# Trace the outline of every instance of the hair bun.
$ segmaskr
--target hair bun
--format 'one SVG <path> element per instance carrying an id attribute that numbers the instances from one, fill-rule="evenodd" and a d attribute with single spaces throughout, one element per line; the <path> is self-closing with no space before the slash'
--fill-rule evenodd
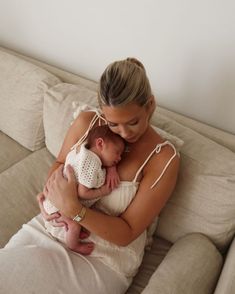
<path id="1" fill-rule="evenodd" d="M 143 69 L 145 70 L 144 65 L 137 59 L 133 57 L 128 57 L 126 60 L 137 65 Z"/>

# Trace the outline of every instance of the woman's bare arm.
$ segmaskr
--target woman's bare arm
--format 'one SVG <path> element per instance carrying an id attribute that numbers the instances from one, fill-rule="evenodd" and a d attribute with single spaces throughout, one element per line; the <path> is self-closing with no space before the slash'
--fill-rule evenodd
<path id="1" fill-rule="evenodd" d="M 55 214 L 50 216 L 51 215 L 48 215 L 44 209 L 43 204 L 43 194 L 44 194 L 45 196 L 48 192 L 48 185 L 50 184 L 51 178 L 51 177 L 55 171 L 59 168 L 63 168 L 65 161 L 67 155 L 71 148 L 80 138 L 86 131 L 89 124 L 91 120 L 95 114 L 94 112 L 82 112 L 76 119 L 71 126 L 68 131 L 65 138 L 60 151 L 57 157 L 55 162 L 53 163 L 48 172 L 46 183 L 43 190 L 43 193 L 40 193 L 40 196 L 37 197 L 40 209 L 45 219 L 49 220 L 53 219 L 57 217 Z"/>
<path id="2" fill-rule="evenodd" d="M 82 112 L 76 119 L 71 126 L 68 131 L 66 135 L 60 151 L 55 161 L 49 170 L 47 179 L 49 179 L 53 172 L 59 167 L 65 163 L 65 159 L 71 148 L 82 136 L 86 131 L 88 127 L 91 120 L 95 114 L 94 112 Z"/>
<path id="3" fill-rule="evenodd" d="M 135 239 L 151 224 L 153 220 L 160 212 L 169 198 L 175 186 L 177 178 L 179 166 L 179 160 L 178 156 L 175 157 L 156 186 L 152 190 L 150 187 L 164 168 L 166 164 L 173 154 L 173 150 L 169 147 L 165 147 L 160 156 L 154 156 L 146 166 L 143 172 L 143 176 L 137 193 L 134 199 L 124 213 L 119 217 L 109 216 L 88 208 L 85 217 L 81 222 L 82 226 L 106 240 L 121 246 L 126 246 Z M 68 181 L 62 178 L 61 168 L 59 168 L 55 174 L 54 179 L 49 187 L 50 193 L 49 199 L 60 209 L 62 213 L 71 218 L 72 218 L 80 212 L 82 206 L 77 197 L 77 192 L 75 186 L 75 181 L 72 169 L 68 167 Z"/>

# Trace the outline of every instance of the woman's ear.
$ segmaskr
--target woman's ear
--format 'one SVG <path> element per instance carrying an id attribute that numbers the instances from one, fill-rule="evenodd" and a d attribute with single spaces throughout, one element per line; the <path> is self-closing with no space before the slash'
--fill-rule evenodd
<path id="1" fill-rule="evenodd" d="M 148 102 L 148 106 L 150 114 L 151 115 L 152 115 L 156 107 L 156 101 L 154 96 L 152 94 L 149 98 Z"/>
<path id="2" fill-rule="evenodd" d="M 104 140 L 101 138 L 97 138 L 96 140 L 96 144 L 95 145 L 97 149 L 97 150 L 102 151 L 104 146 Z"/>

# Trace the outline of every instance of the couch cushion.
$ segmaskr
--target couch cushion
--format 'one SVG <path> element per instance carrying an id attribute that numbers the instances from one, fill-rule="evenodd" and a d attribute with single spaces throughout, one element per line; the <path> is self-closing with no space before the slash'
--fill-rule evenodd
<path id="1" fill-rule="evenodd" d="M 39 212 L 36 196 L 38 192 L 42 191 L 43 185 L 46 179 L 47 173 L 54 159 L 45 147 L 42 149 L 34 152 L 5 171 L 0 174 L 0 201 L 1 205 L 0 212 L 0 246 L 4 246 L 9 239 L 22 225 L 28 221 Z"/>
<path id="2" fill-rule="evenodd" d="M 155 114 L 153 118 L 154 122 L 161 128 L 183 139 L 184 144 L 181 150 L 181 164 L 178 182 L 175 191 L 163 210 L 160 216 L 157 232 L 158 235 L 174 243 L 179 238 L 189 233 L 196 232 L 200 232 L 210 237 L 221 250 L 226 249 L 235 232 L 235 153 L 190 129 L 160 114 Z"/>
<path id="3" fill-rule="evenodd" d="M 131 285 L 126 293 L 126 294 L 130 294 L 141 293 L 148 283 L 149 280 L 156 269 L 160 264 L 164 258 L 171 247 L 172 243 L 169 242 L 160 238 L 154 237 L 153 239 L 153 243 L 151 247 L 151 251 L 146 251 L 141 265 L 136 276 L 135 276 Z"/>
<path id="4" fill-rule="evenodd" d="M 141 294 L 153 294 L 157 293 L 166 294 L 172 293 L 177 294 L 195 294 L 212 293 L 215 287 L 223 262 L 222 257 L 212 242 L 206 237 L 200 234 L 192 234 L 184 237 L 177 241 L 171 248 L 163 261 L 152 276 L 147 286 Z"/>
<path id="5" fill-rule="evenodd" d="M 235 266 L 235 239 L 233 239 L 233 241 L 226 256 L 225 262 L 215 291 L 214 294 L 230 294 L 235 293 L 235 270 L 234 272 Z"/>
<path id="6" fill-rule="evenodd" d="M 43 105 L 43 94 L 48 88 L 60 82 L 58 78 L 45 70 L 18 57 L 7 53 L 3 51 L 0 51 L 0 86 L 1 90 L 0 95 L 0 130 L 30 150 L 34 151 L 44 146 L 44 134 L 42 117 Z"/>
<path id="7" fill-rule="evenodd" d="M 30 151 L 0 131 L 0 173 L 8 168 L 17 162 L 24 158 L 31 153 Z"/>

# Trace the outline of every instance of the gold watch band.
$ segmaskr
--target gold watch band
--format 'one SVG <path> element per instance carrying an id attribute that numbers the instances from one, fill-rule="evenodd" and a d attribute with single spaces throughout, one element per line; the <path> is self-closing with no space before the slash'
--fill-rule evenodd
<path id="1" fill-rule="evenodd" d="M 81 222 L 84 218 L 87 210 L 85 206 L 82 206 L 82 208 L 80 212 L 72 219 L 77 222 Z"/>

